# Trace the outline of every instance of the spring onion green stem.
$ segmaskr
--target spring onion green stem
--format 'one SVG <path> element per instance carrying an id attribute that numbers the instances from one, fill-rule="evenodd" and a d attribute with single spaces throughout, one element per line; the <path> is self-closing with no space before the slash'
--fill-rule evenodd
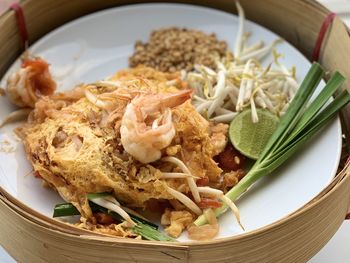
<path id="1" fill-rule="evenodd" d="M 87 195 L 87 198 L 90 200 L 94 199 L 101 198 L 109 196 L 111 196 L 111 193 L 107 192 L 101 192 L 99 193 L 91 193 Z"/>
<path id="2" fill-rule="evenodd" d="M 61 204 L 57 204 L 54 209 L 53 217 L 60 217 L 71 216 L 80 215 L 80 213 L 76 207 L 70 203 L 63 203 Z"/>
<path id="3" fill-rule="evenodd" d="M 259 179 L 271 173 L 297 152 L 309 140 L 323 128 L 335 117 L 338 111 L 350 102 L 350 94 L 346 91 L 341 92 L 337 97 L 326 106 L 327 102 L 339 87 L 341 86 L 345 79 L 340 73 L 336 72 L 318 96 L 308 105 L 310 99 L 321 79 L 324 73 L 319 64 L 314 63 L 308 73 L 297 92 L 294 98 L 285 114 L 281 119 L 275 131 L 272 135 L 262 153 L 251 169 L 243 179 L 228 192 L 225 195 L 233 201 L 234 201 Z M 199 227 L 207 222 L 205 216 L 201 216 L 193 223 Z M 227 205 L 223 206 L 215 210 L 215 215 L 219 216 L 227 210 Z"/>
<path id="4" fill-rule="evenodd" d="M 132 229 L 135 234 L 141 235 L 144 239 L 148 240 L 159 241 L 171 241 L 176 242 L 176 239 L 172 238 L 169 236 L 153 228 L 148 224 L 145 224 L 136 220 L 136 226 Z"/>

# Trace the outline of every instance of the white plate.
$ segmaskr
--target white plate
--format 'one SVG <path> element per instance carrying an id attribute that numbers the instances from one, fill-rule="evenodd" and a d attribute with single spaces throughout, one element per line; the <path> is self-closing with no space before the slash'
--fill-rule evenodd
<path id="1" fill-rule="evenodd" d="M 150 32 L 154 29 L 169 26 L 175 26 L 199 29 L 209 33 L 215 32 L 219 38 L 227 41 L 233 50 L 238 21 L 236 16 L 223 12 L 205 8 L 175 4 L 143 4 L 116 8 L 96 13 L 69 23 L 50 33 L 32 46 L 31 53 L 43 57 L 52 64 L 51 68 L 61 90 L 68 89 L 81 82 L 90 82 L 104 78 L 123 68 L 128 67 L 128 57 L 133 51 L 133 46 L 136 40 L 147 40 Z M 241 219 L 247 231 L 253 230 L 274 222 L 286 216 L 304 205 L 319 193 L 331 180 L 335 174 L 340 156 L 341 144 L 341 128 L 338 118 L 310 143 L 305 145 L 304 149 L 285 165 L 271 176 L 262 180 L 251 189 L 237 203 L 241 213 Z M 14 153 L 8 153 L 0 152 L 0 185 L 7 191 L 25 204 L 47 216 L 51 216 L 55 204 L 62 201 L 54 191 L 41 187 L 40 181 L 31 176 L 24 176 L 31 172 L 31 166 L 26 159 L 22 145 L 19 143 L 17 149 Z M 297 50 L 288 43 L 278 44 L 277 51 L 284 54 L 283 63 L 289 68 L 294 65 L 297 67 L 297 77 L 301 81 L 310 67 L 310 62 L 303 57 Z M 254 42 L 261 39 L 268 43 L 274 41 L 278 36 L 264 28 L 251 22 L 246 22 L 246 30 L 253 33 L 250 41 Z M 220 220 L 221 229 L 218 237 L 225 237 L 235 235 L 241 232 L 232 214 L 227 212 Z M 10 112 L 13 108 L 3 96 L 0 100 L 0 119 Z M 8 126 L 0 130 L 0 142 L 9 137 L 13 144 L 17 144 L 11 135 L 13 126 Z M 18 60 L 9 71 L 19 68 Z M 182 236 L 180 240 L 186 240 L 186 236 Z M 265 61 L 272 61 L 268 57 Z"/>

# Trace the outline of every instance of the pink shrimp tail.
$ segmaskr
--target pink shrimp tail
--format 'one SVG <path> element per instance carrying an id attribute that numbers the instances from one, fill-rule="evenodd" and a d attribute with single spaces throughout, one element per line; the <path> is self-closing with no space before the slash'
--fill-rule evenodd
<path id="1" fill-rule="evenodd" d="M 165 94 L 167 95 L 162 95 L 161 102 L 161 104 L 165 106 L 166 107 L 172 108 L 182 104 L 186 101 L 190 99 L 193 92 L 191 91 L 193 90 L 184 90 L 175 93 Z"/>

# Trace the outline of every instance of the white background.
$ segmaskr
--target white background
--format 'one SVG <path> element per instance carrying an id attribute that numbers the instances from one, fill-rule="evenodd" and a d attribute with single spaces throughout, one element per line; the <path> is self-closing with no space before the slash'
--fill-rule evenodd
<path id="1" fill-rule="evenodd" d="M 350 219 L 349 221 L 345 221 L 341 227 L 335 235 L 324 248 L 309 261 L 309 263 L 346 263 L 350 262 Z M 335 12 L 344 20 L 346 24 L 350 27 L 350 0 L 318 0 L 330 9 Z M 14 263 L 15 261 L 0 247 L 0 263 Z M 7 1 L 0 0 L 0 7 Z"/>

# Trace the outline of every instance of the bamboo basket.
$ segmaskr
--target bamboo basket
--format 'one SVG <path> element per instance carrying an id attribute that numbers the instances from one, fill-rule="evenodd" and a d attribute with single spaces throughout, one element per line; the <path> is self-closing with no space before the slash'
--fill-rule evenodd
<path id="1" fill-rule="evenodd" d="M 257 230 L 233 237 L 204 242 L 184 243 L 170 243 L 132 240 L 104 237 L 72 227 L 41 215 L 10 196 L 4 189 L 0 188 L 0 243 L 19 262 L 125 262 L 243 262 L 247 263 L 258 262 L 306 262 L 326 244 L 342 223 L 348 210 L 350 201 L 350 168 L 347 164 L 338 174 L 327 188 L 310 202 L 294 213 L 272 224 Z M 262 1 L 240 0 L 248 18 L 270 29 L 284 38 L 299 49 L 306 57 L 310 58 L 321 26 L 330 11 L 313 0 L 268 0 Z M 21 2 L 27 22 L 30 44 L 55 28 L 78 17 L 106 8 L 143 2 L 169 2 L 186 3 L 211 7 L 229 12 L 235 13 L 235 8 L 231 0 L 146 1 L 126 0 L 107 0 L 103 1 L 85 0 L 25 0 Z M 338 70 L 348 78 L 343 87 L 350 91 L 350 40 L 346 26 L 336 17 L 329 29 L 322 47 L 319 61 L 328 72 Z M 0 17 L 0 77 L 21 53 L 22 47 L 17 28 L 14 11 L 9 11 Z M 343 131 L 347 139 L 350 138 L 350 111 L 347 107 L 341 114 Z M 343 157 L 347 157 L 350 143 L 345 139 Z"/>

